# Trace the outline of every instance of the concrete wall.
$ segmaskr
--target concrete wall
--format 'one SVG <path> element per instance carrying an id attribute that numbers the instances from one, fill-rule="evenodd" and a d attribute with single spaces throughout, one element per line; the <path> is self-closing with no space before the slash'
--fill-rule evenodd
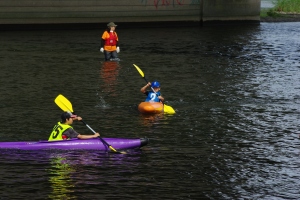
<path id="1" fill-rule="evenodd" d="M 253 21 L 259 21 L 260 19 L 260 8 L 261 0 L 204 0 L 203 3 L 203 16 L 202 18 L 203 22 L 214 21 L 248 21 L 246 20 Z"/>
<path id="2" fill-rule="evenodd" d="M 78 23 L 106 23 L 110 21 L 121 22 L 158 22 L 171 21 L 175 22 L 180 21 L 194 21 L 202 22 L 214 20 L 238 20 L 242 19 L 259 20 L 260 4 L 260 0 L 0 0 L 0 24 L 55 24 Z"/>

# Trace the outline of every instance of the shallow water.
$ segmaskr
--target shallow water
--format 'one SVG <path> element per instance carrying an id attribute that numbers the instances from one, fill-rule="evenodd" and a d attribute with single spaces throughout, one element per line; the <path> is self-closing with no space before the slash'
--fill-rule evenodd
<path id="1" fill-rule="evenodd" d="M 117 32 L 121 39 L 120 62 L 104 62 L 99 50 L 101 30 L 19 31 L 0 32 L 1 88 L 0 92 L 1 124 L 0 136 L 2 141 L 21 141 L 47 139 L 53 126 L 59 119 L 61 112 L 54 102 L 56 96 L 61 93 L 70 100 L 76 113 L 80 115 L 93 129 L 100 132 L 103 137 L 148 137 L 151 142 L 140 150 L 129 151 L 126 155 L 92 151 L 48 151 L 42 152 L 0 150 L 0 167 L 1 171 L 0 188 L 3 199 L 180 199 L 299 199 L 299 147 L 298 128 L 299 112 L 300 44 L 298 38 L 300 23 L 293 23 L 262 23 L 256 26 L 209 27 L 129 29 L 123 29 L 119 25 Z M 146 98 L 139 91 L 145 82 L 132 64 L 138 65 L 143 71 L 149 81 L 158 80 L 162 86 L 161 91 L 168 104 L 176 110 L 176 115 L 165 115 L 145 116 L 140 114 L 137 109 L 138 104 Z M 78 132 L 87 134 L 91 132 L 82 124 L 77 123 L 73 126 Z"/>

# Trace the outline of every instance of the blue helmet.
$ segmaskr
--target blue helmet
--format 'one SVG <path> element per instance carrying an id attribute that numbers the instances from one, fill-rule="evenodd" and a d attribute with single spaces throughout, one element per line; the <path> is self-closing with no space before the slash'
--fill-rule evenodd
<path id="1" fill-rule="evenodd" d="M 154 88 L 159 88 L 160 87 L 160 83 L 156 81 L 155 81 L 151 83 L 151 87 Z"/>

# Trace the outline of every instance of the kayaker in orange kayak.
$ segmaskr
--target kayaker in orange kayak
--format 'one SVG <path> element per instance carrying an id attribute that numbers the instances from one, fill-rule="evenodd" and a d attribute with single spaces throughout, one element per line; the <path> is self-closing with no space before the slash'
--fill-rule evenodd
<path id="1" fill-rule="evenodd" d="M 164 100 L 165 99 L 161 96 L 160 89 L 160 83 L 156 81 L 155 81 L 151 83 L 150 82 L 146 84 L 146 85 L 141 88 L 141 92 L 145 94 L 146 95 L 147 95 L 145 102 L 163 102 Z M 147 91 L 148 86 L 149 87 L 151 87 L 151 90 Z"/>

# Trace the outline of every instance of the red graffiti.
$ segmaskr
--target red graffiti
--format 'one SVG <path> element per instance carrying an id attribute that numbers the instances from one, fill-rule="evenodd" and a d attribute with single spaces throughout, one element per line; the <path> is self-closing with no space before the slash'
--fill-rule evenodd
<path id="1" fill-rule="evenodd" d="M 156 8 L 158 8 L 160 6 L 167 6 L 174 5 L 172 6 L 179 5 L 184 5 L 184 1 L 186 0 L 154 0 L 153 3 Z M 146 2 L 147 4 L 147 1 Z"/>
<path id="2" fill-rule="evenodd" d="M 200 4 L 200 0 L 153 0 L 153 5 L 154 5 L 156 9 L 160 6 L 171 6 L 175 7 L 177 5 L 182 6 L 186 4 L 186 5 L 199 4 Z M 148 0 L 141 0 L 141 2 L 147 5 L 148 4 Z M 188 1 L 190 3 L 185 3 Z"/>

